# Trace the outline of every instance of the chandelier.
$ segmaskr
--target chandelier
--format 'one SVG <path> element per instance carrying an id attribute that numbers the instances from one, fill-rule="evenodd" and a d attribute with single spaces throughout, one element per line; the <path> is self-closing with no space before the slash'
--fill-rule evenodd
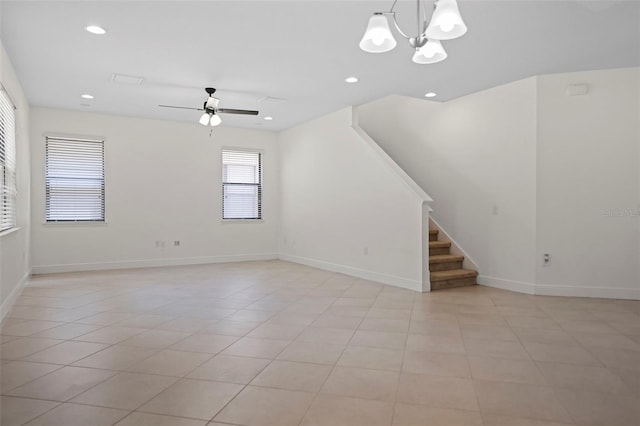
<path id="1" fill-rule="evenodd" d="M 423 0 L 416 0 L 417 35 L 412 38 L 402 31 L 396 20 L 394 9 L 398 0 L 395 0 L 389 12 L 376 12 L 369 20 L 367 28 L 359 46 L 362 50 L 372 53 L 381 53 L 389 51 L 395 48 L 397 43 L 390 29 L 388 17 L 390 18 L 398 32 L 405 38 L 414 50 L 412 61 L 419 64 L 432 64 L 445 60 L 447 55 L 440 41 L 454 39 L 466 34 L 467 28 L 460 15 L 456 0 L 437 0 L 434 5 L 435 9 L 429 22 L 427 20 Z"/>

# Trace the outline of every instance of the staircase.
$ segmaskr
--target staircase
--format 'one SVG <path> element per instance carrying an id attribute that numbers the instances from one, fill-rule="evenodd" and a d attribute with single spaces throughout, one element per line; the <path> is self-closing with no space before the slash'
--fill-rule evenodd
<path id="1" fill-rule="evenodd" d="M 464 256 L 454 255 L 450 254 L 451 242 L 438 241 L 439 230 L 429 229 L 429 263 L 431 290 L 435 290 L 475 285 L 478 272 L 474 270 L 467 269 L 463 269 Z"/>

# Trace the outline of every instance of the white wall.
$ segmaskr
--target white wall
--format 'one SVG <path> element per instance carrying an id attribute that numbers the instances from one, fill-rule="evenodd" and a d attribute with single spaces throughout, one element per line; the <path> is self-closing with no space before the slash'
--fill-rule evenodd
<path id="1" fill-rule="evenodd" d="M 479 282 L 495 286 L 533 293 L 535 280 L 536 100 L 536 78 L 529 78 L 443 103 L 397 96 L 389 97 L 358 107 L 361 125 L 400 166 L 434 199 L 432 216 L 438 223 L 480 267 Z"/>
<path id="2" fill-rule="evenodd" d="M 11 62 L 4 49 L 0 43 L 0 82 L 11 97 L 16 107 L 16 134 L 17 186 L 18 190 L 17 199 L 17 223 L 18 229 L 6 232 L 0 236 L 0 320 L 5 316 L 22 288 L 26 283 L 30 274 L 30 164 L 29 141 L 29 105 Z"/>
<path id="3" fill-rule="evenodd" d="M 347 108 L 282 132 L 279 137 L 281 169 L 280 181 L 281 205 L 280 257 L 285 259 L 399 286 L 422 290 L 422 243 L 423 201 L 392 170 L 383 164 L 383 160 L 351 127 L 351 108 Z"/>
<path id="4" fill-rule="evenodd" d="M 543 253 L 551 253 L 551 263 L 545 267 L 539 260 L 537 270 L 538 293 L 548 294 L 584 295 L 598 297 L 640 298 L 640 250 L 640 174 L 640 68 L 549 75 L 538 77 L 538 127 L 537 258 L 541 259 Z M 584 96 L 566 96 L 567 84 L 588 83 L 590 92 Z"/>
<path id="5" fill-rule="evenodd" d="M 198 263 L 277 257 L 277 228 L 279 215 L 277 135 L 273 133 L 221 127 L 213 130 L 213 135 L 209 137 L 210 129 L 197 124 L 160 121 L 38 108 L 31 109 L 33 273 L 77 270 Z M 105 137 L 106 224 L 45 224 L 45 201 L 44 174 L 45 133 Z M 264 154 L 263 221 L 255 223 L 223 223 L 221 217 L 221 147 L 240 147 L 262 150 Z M 167 241 L 166 248 L 157 248 L 155 241 Z M 172 245 L 174 240 L 180 240 L 179 248 Z"/>

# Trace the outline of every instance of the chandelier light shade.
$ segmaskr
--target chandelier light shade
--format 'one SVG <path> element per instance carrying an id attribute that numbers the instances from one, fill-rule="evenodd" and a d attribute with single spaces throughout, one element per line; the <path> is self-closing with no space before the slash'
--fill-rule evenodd
<path id="1" fill-rule="evenodd" d="M 412 59 L 414 63 L 421 64 L 431 64 L 443 61 L 447 58 L 447 54 L 439 40 L 429 40 L 423 47 L 417 48 L 414 55 Z"/>
<path id="2" fill-rule="evenodd" d="M 213 127 L 220 125 L 223 122 L 218 114 L 212 114 L 210 120 L 210 125 Z"/>
<path id="3" fill-rule="evenodd" d="M 386 16 L 380 13 L 375 13 L 370 19 L 366 31 L 359 45 L 362 50 L 372 53 L 381 53 L 389 51 L 396 47 L 397 43 L 390 30 L 388 20 Z"/>
<path id="4" fill-rule="evenodd" d="M 203 113 L 199 120 L 199 123 L 206 126 L 209 122 L 209 115 L 206 111 L 205 113 Z"/>
<path id="5" fill-rule="evenodd" d="M 389 26 L 389 21 L 391 20 L 399 34 L 407 40 L 414 53 L 412 59 L 415 64 L 433 64 L 442 61 L 448 57 L 441 43 L 441 40 L 450 40 L 464 35 L 468 30 L 461 17 L 456 0 L 436 0 L 435 5 L 435 11 L 428 22 L 423 4 L 424 0 L 416 0 L 417 35 L 412 37 L 404 33 L 397 23 L 394 10 L 397 0 L 395 0 L 389 12 L 376 12 L 370 19 L 365 33 L 360 42 L 359 47 L 364 51 L 372 53 L 382 53 L 392 50 L 397 44 Z"/>
<path id="6" fill-rule="evenodd" d="M 467 32 L 467 28 L 461 17 L 456 0 L 438 0 L 436 4 L 436 8 L 425 34 L 428 39 L 449 40 L 457 38 L 463 35 Z"/>

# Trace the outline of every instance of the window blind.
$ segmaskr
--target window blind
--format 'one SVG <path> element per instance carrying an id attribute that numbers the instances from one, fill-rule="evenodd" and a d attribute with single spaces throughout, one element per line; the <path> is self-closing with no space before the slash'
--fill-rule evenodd
<path id="1" fill-rule="evenodd" d="M 223 208 L 223 219 L 262 219 L 261 199 L 262 191 L 262 154 L 258 152 L 223 150 L 222 155 L 222 167 L 223 171 L 222 184 Z"/>
<path id="2" fill-rule="evenodd" d="M 105 221 L 105 189 L 104 166 L 104 141 L 68 138 L 46 137 L 46 146 L 45 176 L 46 184 L 46 222 L 60 222 Z"/>
<path id="3" fill-rule="evenodd" d="M 0 231 L 8 230 L 16 226 L 16 195 L 17 191 L 16 184 L 16 171 L 15 108 L 8 95 L 4 89 L 0 88 L 0 199 Z"/>

